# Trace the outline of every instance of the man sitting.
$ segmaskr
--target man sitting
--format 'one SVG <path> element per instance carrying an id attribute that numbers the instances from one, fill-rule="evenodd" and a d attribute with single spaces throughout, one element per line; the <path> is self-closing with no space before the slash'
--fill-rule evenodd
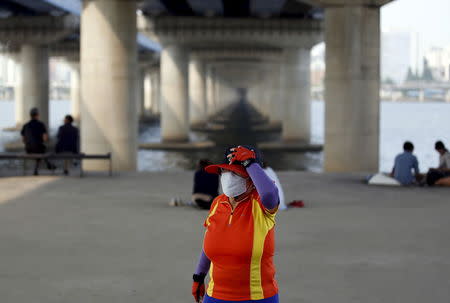
<path id="1" fill-rule="evenodd" d="M 417 157 L 413 155 L 414 146 L 411 142 L 407 141 L 403 146 L 404 152 L 396 156 L 394 166 L 391 175 L 393 177 L 403 185 L 410 185 L 416 183 L 417 179 L 420 177 Z M 414 171 L 414 174 L 411 172 Z"/>
<path id="2" fill-rule="evenodd" d="M 75 154 L 79 153 L 79 132 L 78 128 L 77 128 L 72 125 L 73 119 L 71 115 L 66 115 L 64 121 L 64 125 L 60 126 L 57 135 L 57 143 L 55 147 L 56 153 L 70 153 Z M 64 174 L 68 175 L 69 160 L 64 160 Z"/>
<path id="3" fill-rule="evenodd" d="M 32 108 L 30 111 L 30 116 L 31 120 L 23 126 L 21 132 L 22 140 L 25 145 L 25 149 L 26 153 L 31 154 L 44 154 L 46 151 L 46 147 L 43 143 L 48 141 L 48 134 L 47 129 L 44 123 L 39 120 L 39 112 L 37 108 Z M 38 170 L 40 162 L 40 159 L 37 159 L 35 165 L 34 171 L 34 175 L 38 175 Z M 48 169 L 55 169 L 56 167 L 51 163 L 47 160 L 45 160 Z"/>

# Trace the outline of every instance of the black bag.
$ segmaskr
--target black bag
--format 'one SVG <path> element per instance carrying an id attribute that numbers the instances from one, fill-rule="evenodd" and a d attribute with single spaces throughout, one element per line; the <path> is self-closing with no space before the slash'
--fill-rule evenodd
<path id="1" fill-rule="evenodd" d="M 432 170 L 428 172 L 426 176 L 426 181 L 429 186 L 433 186 L 438 180 L 445 177 L 445 173 L 441 171 L 436 170 Z"/>

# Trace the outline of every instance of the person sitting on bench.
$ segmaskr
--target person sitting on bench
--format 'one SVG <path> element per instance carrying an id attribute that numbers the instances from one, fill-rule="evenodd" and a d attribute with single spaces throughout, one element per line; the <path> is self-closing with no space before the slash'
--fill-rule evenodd
<path id="1" fill-rule="evenodd" d="M 25 150 L 27 154 L 45 154 L 47 149 L 44 143 L 48 141 L 48 134 L 47 129 L 44 123 L 39 120 L 39 112 L 37 108 L 32 108 L 30 111 L 30 116 L 31 120 L 23 126 L 21 132 L 22 140 L 25 145 Z M 34 171 L 34 175 L 38 175 L 38 171 L 41 159 L 36 159 Z M 44 159 L 48 169 L 54 170 L 56 167 L 46 159 Z"/>
<path id="2" fill-rule="evenodd" d="M 70 115 L 66 115 L 64 120 L 64 124 L 59 127 L 57 135 L 57 142 L 55 148 L 55 153 L 62 153 L 79 154 L 79 132 L 78 128 L 72 125 L 73 121 L 73 117 Z M 72 160 L 64 160 L 64 174 L 68 176 L 68 170 L 69 164 Z"/>

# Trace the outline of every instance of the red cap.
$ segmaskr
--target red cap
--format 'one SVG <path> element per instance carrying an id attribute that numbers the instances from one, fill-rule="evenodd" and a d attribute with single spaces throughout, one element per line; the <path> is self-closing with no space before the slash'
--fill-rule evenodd
<path id="1" fill-rule="evenodd" d="M 249 176 L 244 166 L 237 164 L 217 164 L 213 165 L 210 165 L 205 168 L 205 171 L 212 174 L 220 174 L 222 169 L 228 170 L 233 172 L 244 178 L 248 178 Z"/>

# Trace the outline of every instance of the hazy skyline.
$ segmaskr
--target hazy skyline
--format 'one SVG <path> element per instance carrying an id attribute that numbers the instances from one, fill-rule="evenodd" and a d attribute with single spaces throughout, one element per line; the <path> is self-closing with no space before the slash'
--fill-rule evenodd
<path id="1" fill-rule="evenodd" d="M 422 50 L 427 50 L 431 47 L 435 46 L 442 47 L 450 46 L 450 0 L 396 0 L 384 6 L 381 11 L 381 27 L 383 31 L 392 30 L 398 30 L 407 31 L 419 34 Z"/>

